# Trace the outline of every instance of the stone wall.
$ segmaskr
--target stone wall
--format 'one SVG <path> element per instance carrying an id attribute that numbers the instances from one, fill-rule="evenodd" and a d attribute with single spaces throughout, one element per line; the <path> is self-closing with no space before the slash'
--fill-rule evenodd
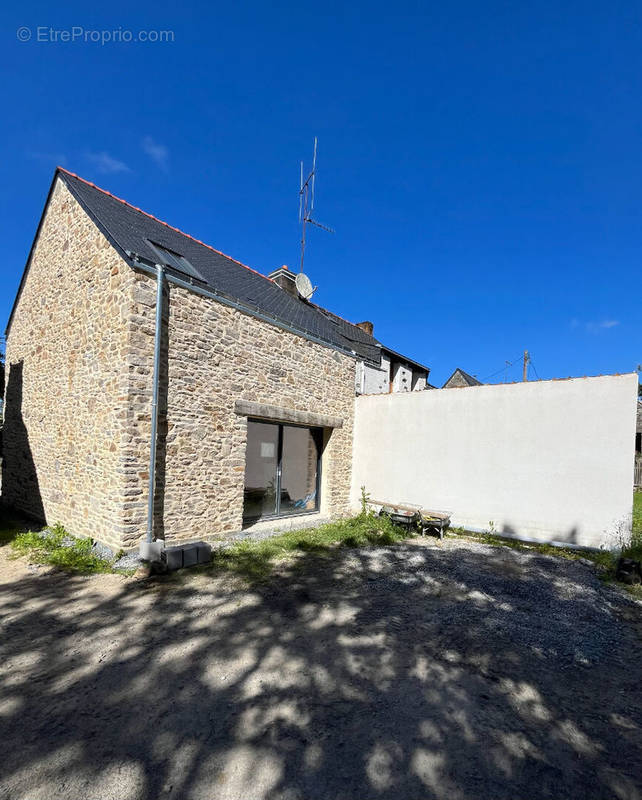
<path id="1" fill-rule="evenodd" d="M 457 371 L 447 381 L 442 388 L 453 388 L 470 387 L 471 385 L 469 381 L 459 372 Z"/>
<path id="2" fill-rule="evenodd" d="M 355 360 L 177 286 L 169 285 L 165 297 L 164 335 L 162 346 L 156 522 L 156 535 L 170 541 L 218 537 L 241 529 L 242 521 L 247 417 L 235 411 L 236 400 L 247 400 L 304 412 L 337 416 L 343 421 L 342 427 L 327 431 L 322 467 L 321 512 L 342 512 L 348 509 L 351 471 Z M 131 387 L 131 435 L 123 455 L 130 465 L 125 546 L 133 546 L 144 531 L 147 492 L 146 467 L 149 448 L 149 390 L 153 360 L 153 326 L 156 280 L 137 273 L 134 318 L 136 328 L 131 339 L 130 363 L 136 365 L 137 383 Z"/>
<path id="3" fill-rule="evenodd" d="M 92 536 L 115 547 L 121 542 L 125 480 L 121 450 L 126 431 L 129 370 L 126 364 L 134 275 L 74 199 L 62 181 L 56 181 L 8 334 L 6 353 L 6 403 L 3 435 L 2 500 L 48 523 L 62 522 L 72 534 Z"/>

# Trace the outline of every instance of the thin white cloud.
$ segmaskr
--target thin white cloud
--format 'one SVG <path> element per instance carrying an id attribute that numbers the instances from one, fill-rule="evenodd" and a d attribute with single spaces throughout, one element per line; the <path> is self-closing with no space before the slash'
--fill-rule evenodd
<path id="1" fill-rule="evenodd" d="M 570 327 L 573 329 L 581 328 L 590 333 L 598 333 L 601 331 L 612 329 L 620 324 L 620 320 L 606 319 L 599 321 L 594 321 L 582 322 L 576 318 L 573 318 L 570 323 Z"/>
<path id="2" fill-rule="evenodd" d="M 109 174 L 127 172 L 131 171 L 130 167 L 124 162 L 113 157 L 105 151 L 95 153 L 87 153 L 86 157 L 95 167 L 98 171 L 105 174 Z"/>
<path id="3" fill-rule="evenodd" d="M 169 151 L 168 147 L 155 141 L 151 136 L 146 136 L 142 142 L 142 147 L 144 151 L 162 170 L 167 171 L 169 167 Z"/>

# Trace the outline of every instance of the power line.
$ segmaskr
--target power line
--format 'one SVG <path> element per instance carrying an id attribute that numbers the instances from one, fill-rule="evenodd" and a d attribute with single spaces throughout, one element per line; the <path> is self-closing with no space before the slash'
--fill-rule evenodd
<path id="1" fill-rule="evenodd" d="M 506 372 L 518 362 L 523 362 L 524 355 L 522 354 L 510 361 L 506 360 L 504 367 L 503 367 L 490 375 L 484 378 L 482 382 L 485 382 L 498 375 Z M 533 361 L 531 353 L 529 351 L 528 360 L 528 368 L 532 368 L 534 375 L 537 380 L 542 380 L 539 375 Z"/>
<path id="2" fill-rule="evenodd" d="M 484 382 L 493 377 L 503 372 L 504 372 L 515 364 L 523 359 L 523 354 L 520 354 L 519 356 L 511 361 L 506 361 L 505 366 L 496 372 L 490 375 L 483 379 Z"/>

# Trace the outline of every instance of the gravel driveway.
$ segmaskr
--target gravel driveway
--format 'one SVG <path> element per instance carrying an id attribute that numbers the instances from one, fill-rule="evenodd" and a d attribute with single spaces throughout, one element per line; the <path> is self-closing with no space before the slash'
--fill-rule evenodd
<path id="1" fill-rule="evenodd" d="M 311 553 L 261 587 L 248 590 L 238 578 L 197 575 L 145 583 L 110 575 L 84 578 L 39 570 L 0 554 L 0 742 L 0 797 L 13 800 L 202 798 L 207 800 L 425 798 L 506 800 L 640 798 L 642 791 L 642 658 L 640 605 L 600 583 L 590 565 L 450 539 L 442 545 L 415 541 L 387 549 L 341 550 L 324 559 Z"/>

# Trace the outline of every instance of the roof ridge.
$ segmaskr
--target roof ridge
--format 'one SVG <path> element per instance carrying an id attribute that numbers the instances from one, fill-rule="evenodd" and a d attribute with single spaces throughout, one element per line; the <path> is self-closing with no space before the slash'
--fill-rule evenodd
<path id="1" fill-rule="evenodd" d="M 58 165 L 56 170 L 66 174 L 97 190 L 128 207 L 140 213 L 201 245 L 241 266 L 273 284 L 273 280 L 260 272 L 208 244 L 185 232 L 171 225 L 138 207 L 104 189 L 74 173 Z"/>

